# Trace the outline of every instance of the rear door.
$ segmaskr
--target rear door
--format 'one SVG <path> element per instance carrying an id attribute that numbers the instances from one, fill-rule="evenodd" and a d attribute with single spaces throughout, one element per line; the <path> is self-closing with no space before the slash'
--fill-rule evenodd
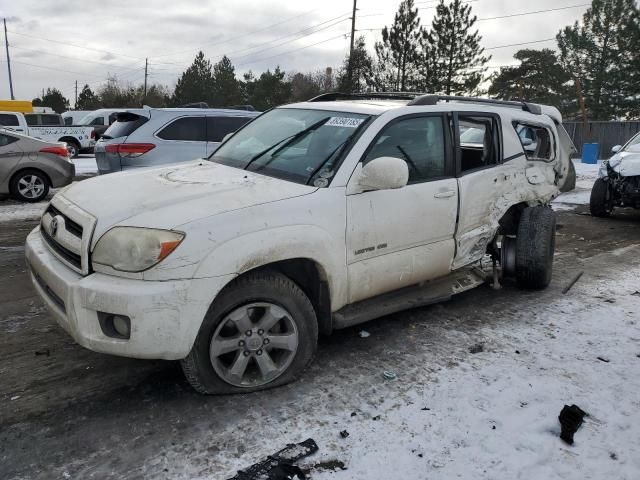
<path id="1" fill-rule="evenodd" d="M 492 228 L 493 222 L 501 217 L 509 203 L 504 201 L 505 195 L 514 195 L 513 183 L 516 176 L 524 174 L 520 156 L 506 161 L 503 157 L 502 128 L 500 117 L 496 114 L 468 112 L 454 113 L 452 124 L 454 135 L 456 159 L 456 170 L 460 195 L 460 203 L 458 223 L 456 233 L 456 254 L 453 264 L 453 270 L 478 260 L 485 254 L 487 245 L 495 234 Z M 472 136 L 464 133 L 471 130 L 476 134 Z"/>
<path id="2" fill-rule="evenodd" d="M 208 116 L 206 121 L 207 137 L 206 156 L 211 155 L 218 147 L 226 135 L 234 132 L 247 123 L 251 119 L 250 117 L 236 116 Z"/>
<path id="3" fill-rule="evenodd" d="M 150 152 L 153 165 L 176 163 L 205 157 L 207 149 L 206 132 L 206 124 L 205 115 L 200 116 L 185 116 L 176 118 L 167 123 L 156 132 L 153 137 L 152 142 L 156 144 L 156 148 Z M 133 166 L 149 166 L 143 162 L 138 163 L 134 160 L 130 165 Z M 144 140 L 141 136 L 139 140 Z"/>
<path id="4" fill-rule="evenodd" d="M 19 145 L 19 138 L 3 132 L 0 135 L 0 184 L 6 181 L 22 158 L 24 152 Z"/>

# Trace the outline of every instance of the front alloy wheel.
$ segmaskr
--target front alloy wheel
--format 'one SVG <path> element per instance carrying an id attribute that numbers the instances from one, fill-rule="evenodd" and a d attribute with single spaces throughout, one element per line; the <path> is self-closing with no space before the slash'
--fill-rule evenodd
<path id="1" fill-rule="evenodd" d="M 250 392 L 283 385 L 296 379 L 311 362 L 317 349 L 318 327 L 315 309 L 304 291 L 291 279 L 276 271 L 265 270 L 247 273 L 234 280 L 219 293 L 206 314 L 190 352 L 181 362 L 187 380 L 198 392 L 208 394 L 222 394 Z"/>
<path id="2" fill-rule="evenodd" d="M 16 199 L 27 202 L 37 202 L 43 200 L 49 192 L 49 185 L 48 180 L 41 172 L 34 170 L 25 170 L 17 175 L 12 179 L 10 188 L 13 195 Z"/>
<path id="3" fill-rule="evenodd" d="M 257 387 L 267 384 L 282 375 L 290 365 L 297 351 L 298 345 L 298 329 L 289 312 L 273 303 L 258 302 L 245 305 L 233 310 L 220 324 L 212 336 L 209 351 L 211 363 L 215 371 L 225 382 L 238 387 Z"/>

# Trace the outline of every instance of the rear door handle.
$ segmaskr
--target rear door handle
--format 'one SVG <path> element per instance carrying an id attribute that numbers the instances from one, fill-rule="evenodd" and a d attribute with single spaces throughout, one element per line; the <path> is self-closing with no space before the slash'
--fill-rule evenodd
<path id="1" fill-rule="evenodd" d="M 447 191 L 441 192 L 435 194 L 434 197 L 439 199 L 442 198 L 449 198 L 454 196 L 455 194 L 456 196 L 456 191 L 452 190 Z"/>

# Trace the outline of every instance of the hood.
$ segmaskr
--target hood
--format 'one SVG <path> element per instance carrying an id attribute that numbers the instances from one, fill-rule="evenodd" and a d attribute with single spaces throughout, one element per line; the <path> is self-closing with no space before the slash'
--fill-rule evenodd
<path id="1" fill-rule="evenodd" d="M 243 208 L 308 194 L 318 189 L 203 160 L 191 162 L 160 168 L 144 168 L 101 176 L 75 183 L 60 193 L 67 199 L 98 219 L 93 241 L 115 224 L 169 229 L 199 219 Z"/>
<path id="2" fill-rule="evenodd" d="M 623 151 L 614 155 L 608 162 L 613 170 L 622 176 L 640 176 L 640 152 Z"/>

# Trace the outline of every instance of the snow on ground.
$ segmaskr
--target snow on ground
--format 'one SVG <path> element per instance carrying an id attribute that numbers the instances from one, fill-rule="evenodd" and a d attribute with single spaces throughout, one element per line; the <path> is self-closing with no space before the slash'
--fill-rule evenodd
<path id="1" fill-rule="evenodd" d="M 552 202 L 553 209 L 557 211 L 562 210 L 573 210 L 576 206 L 589 204 L 591 189 L 598 175 L 598 170 L 602 162 L 595 164 L 587 164 L 583 163 L 579 160 L 574 160 L 574 164 L 576 168 L 576 186 L 575 190 L 562 194 Z"/>
<path id="2" fill-rule="evenodd" d="M 640 375 L 640 295 L 637 291 L 640 267 L 619 274 L 616 281 L 584 279 L 576 284 L 568 295 L 527 312 L 514 312 L 514 322 L 482 327 L 487 341 L 483 352 L 461 358 L 449 368 L 422 375 L 399 371 L 395 388 L 380 376 L 381 387 L 369 398 L 362 398 L 361 409 L 352 414 L 337 407 L 321 413 L 310 411 L 308 416 L 296 418 L 293 429 L 299 432 L 294 438 L 314 437 L 321 449 L 316 455 L 300 462 L 301 466 L 338 459 L 345 463 L 347 471 L 313 471 L 313 480 L 427 479 L 548 480 L 559 479 L 607 479 L 628 480 L 640 478 Z M 571 447 L 559 439 L 560 429 L 558 416 L 564 404 L 575 404 L 590 414 L 575 435 L 575 444 Z M 267 426 L 263 424 L 259 433 L 261 438 L 276 439 L 279 425 Z M 267 442 L 263 453 L 269 453 L 281 447 Z M 251 464 L 244 458 L 234 466 L 240 469 Z M 340 439 L 338 431 L 345 429 L 350 435 Z M 637 245 L 629 255 L 640 255 Z"/>
<path id="3" fill-rule="evenodd" d="M 3 222 L 19 220 L 32 220 L 40 218 L 48 203 L 58 190 L 52 188 L 47 198 L 43 201 L 36 203 L 29 203 L 19 202 L 12 199 L 0 200 L 0 223 Z M 73 160 L 76 167 L 76 175 L 81 177 L 84 176 L 92 176 L 97 174 L 97 167 L 94 155 L 81 155 Z"/>

